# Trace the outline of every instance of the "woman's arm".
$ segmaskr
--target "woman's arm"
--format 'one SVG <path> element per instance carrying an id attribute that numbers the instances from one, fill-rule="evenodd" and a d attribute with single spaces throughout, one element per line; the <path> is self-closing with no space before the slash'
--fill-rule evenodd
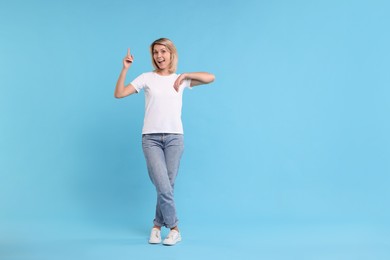
<path id="1" fill-rule="evenodd" d="M 130 53 L 130 49 L 128 49 L 128 51 L 127 55 L 123 60 L 123 67 L 118 79 L 115 90 L 114 94 L 115 98 L 122 98 L 130 95 L 136 93 L 136 89 L 130 84 L 129 83 L 126 87 L 124 84 L 126 77 L 127 72 L 129 68 L 130 68 L 133 61 L 133 57 Z"/>
<path id="2" fill-rule="evenodd" d="M 214 81 L 215 80 L 215 76 L 213 74 L 205 72 L 194 72 L 190 73 L 184 73 L 179 76 L 175 82 L 174 85 L 175 90 L 178 91 L 180 84 L 181 86 L 182 81 L 186 79 L 190 79 L 191 81 L 191 87 L 210 83 Z"/>

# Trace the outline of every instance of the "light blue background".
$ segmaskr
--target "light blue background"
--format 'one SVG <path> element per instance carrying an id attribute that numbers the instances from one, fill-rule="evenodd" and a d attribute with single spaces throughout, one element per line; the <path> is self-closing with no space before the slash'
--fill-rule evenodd
<path id="1" fill-rule="evenodd" d="M 182 1 L 0 1 L 0 259 L 156 259 L 160 257 L 175 259 L 361 259 L 388 259 L 390 255 L 389 199 L 390 169 L 390 50 L 390 4 L 386 1 L 193 1 L 186 3 Z M 128 47 L 136 59 L 127 77 L 127 83 L 141 73 L 152 69 L 148 46 L 158 37 L 171 37 L 179 50 L 179 72 L 210 71 L 216 75 L 215 83 L 185 91 L 183 113 L 186 148 L 176 188 L 177 201 L 184 241 L 175 248 L 151 247 L 146 243 L 154 212 L 155 194 L 148 177 L 140 143 L 144 101 L 143 93 L 120 100 L 114 99 L 113 91 Z"/>

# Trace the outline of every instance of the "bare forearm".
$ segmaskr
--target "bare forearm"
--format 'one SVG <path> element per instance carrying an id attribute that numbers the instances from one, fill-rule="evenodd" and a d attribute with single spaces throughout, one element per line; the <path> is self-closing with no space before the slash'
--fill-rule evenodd
<path id="1" fill-rule="evenodd" d="M 114 95 L 117 98 L 122 98 L 132 94 L 136 92 L 136 89 L 130 84 L 127 86 L 125 86 L 125 81 L 127 72 L 133 62 L 133 57 L 130 52 L 130 49 L 128 49 L 127 55 L 123 60 L 123 67 L 116 84 Z"/>
<path id="2" fill-rule="evenodd" d="M 114 95 L 116 98 L 120 98 L 124 96 L 123 95 L 125 89 L 125 85 L 124 85 L 128 68 L 123 68 L 119 76 L 118 81 L 117 81 Z"/>
<path id="3" fill-rule="evenodd" d="M 187 79 L 191 79 L 191 81 L 194 82 L 190 85 L 196 86 L 194 85 L 207 84 L 212 82 L 215 80 L 215 76 L 213 74 L 206 72 L 193 72 L 189 73 L 185 73 L 185 78 Z"/>
<path id="4" fill-rule="evenodd" d="M 114 95 L 116 98 L 122 98 L 133 94 L 136 93 L 136 89 L 134 88 L 132 84 L 125 86 L 125 81 L 128 68 L 123 68 L 119 76 L 116 86 L 115 90 Z"/>

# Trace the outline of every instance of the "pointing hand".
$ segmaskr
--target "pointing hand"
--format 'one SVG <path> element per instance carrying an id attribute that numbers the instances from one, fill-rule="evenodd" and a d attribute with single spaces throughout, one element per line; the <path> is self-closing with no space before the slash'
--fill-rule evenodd
<path id="1" fill-rule="evenodd" d="M 124 68 L 128 69 L 131 65 L 133 63 L 133 59 L 134 59 L 130 52 L 130 48 L 128 48 L 127 55 L 123 60 L 123 64 Z"/>

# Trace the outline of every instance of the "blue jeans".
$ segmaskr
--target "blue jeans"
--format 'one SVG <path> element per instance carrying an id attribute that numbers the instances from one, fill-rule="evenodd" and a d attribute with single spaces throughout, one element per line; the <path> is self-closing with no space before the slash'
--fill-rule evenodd
<path id="1" fill-rule="evenodd" d="M 176 214 L 176 209 L 174 199 L 174 185 L 180 164 L 180 160 L 184 150 L 184 142 L 183 135 L 181 134 L 157 133 L 159 134 L 144 134 L 142 137 L 142 145 L 147 165 L 149 176 L 157 191 L 157 203 L 154 224 L 158 226 L 163 226 L 170 228 L 177 226 L 178 222 Z"/>

